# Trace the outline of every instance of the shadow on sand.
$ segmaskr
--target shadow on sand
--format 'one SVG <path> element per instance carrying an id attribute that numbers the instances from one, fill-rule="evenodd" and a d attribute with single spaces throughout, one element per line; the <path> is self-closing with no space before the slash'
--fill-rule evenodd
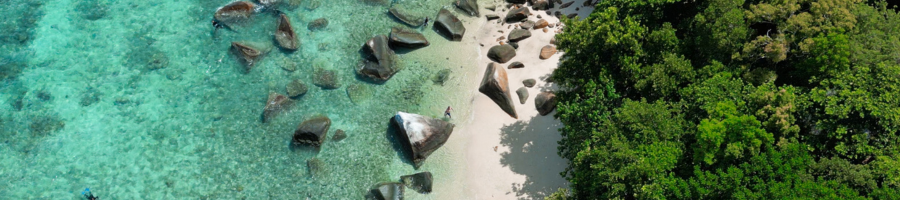
<path id="1" fill-rule="evenodd" d="M 501 153 L 501 165 L 509 167 L 513 172 L 526 176 L 526 181 L 521 184 L 513 183 L 512 188 L 519 199 L 542 199 L 554 192 L 560 187 L 566 187 L 569 183 L 559 175 L 566 168 L 566 161 L 557 155 L 557 142 L 561 137 L 557 130 L 562 127 L 562 123 L 552 118 L 555 111 L 545 116 L 537 116 L 527 120 L 521 120 L 502 127 L 501 144 L 509 148 L 509 152 Z"/>

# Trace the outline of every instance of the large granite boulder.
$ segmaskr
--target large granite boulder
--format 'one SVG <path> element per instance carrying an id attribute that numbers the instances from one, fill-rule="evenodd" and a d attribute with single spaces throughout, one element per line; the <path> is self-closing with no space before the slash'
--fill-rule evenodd
<path id="1" fill-rule="evenodd" d="M 462 22 L 454 15 L 448 10 L 442 8 L 439 12 L 435 24 L 437 29 L 443 34 L 449 38 L 453 41 L 461 41 L 464 34 L 466 30 Z"/>
<path id="2" fill-rule="evenodd" d="M 511 9 L 507 14 L 505 18 L 506 23 L 513 23 L 520 22 L 526 19 L 530 15 L 530 11 L 528 7 L 520 7 L 515 9 Z"/>
<path id="3" fill-rule="evenodd" d="M 467 13 L 472 16 L 480 16 L 480 13 L 479 13 L 477 0 L 459 0 L 455 2 L 456 6 Z"/>
<path id="4" fill-rule="evenodd" d="M 300 46 L 300 42 L 298 37 L 297 37 L 293 28 L 291 25 L 289 20 L 285 14 L 281 14 L 279 18 L 279 24 L 276 30 L 274 37 L 276 42 L 281 48 L 289 50 L 297 50 Z"/>
<path id="5" fill-rule="evenodd" d="M 508 36 L 509 41 L 512 42 L 517 42 L 523 40 L 532 36 L 531 32 L 525 29 L 513 29 Z"/>
<path id="6" fill-rule="evenodd" d="M 540 115 L 544 116 L 548 114 L 553 111 L 556 107 L 556 95 L 550 92 L 545 91 L 540 93 L 535 97 L 535 106 L 537 110 L 538 110 Z"/>
<path id="7" fill-rule="evenodd" d="M 321 146 L 326 139 L 328 130 L 331 124 L 331 120 L 326 116 L 316 116 L 305 121 L 301 123 L 295 131 L 292 140 L 294 143 L 311 145 L 317 147 Z"/>
<path id="8" fill-rule="evenodd" d="M 500 108 L 514 118 L 518 118 L 513 101 L 510 96 L 507 74 L 505 70 L 496 63 L 490 63 L 487 67 L 482 82 L 478 90 L 489 97 L 500 106 Z"/>
<path id="9" fill-rule="evenodd" d="M 379 81 L 385 81 L 391 78 L 398 70 L 395 65 L 396 56 L 393 50 L 390 48 L 388 38 L 383 35 L 377 35 L 366 42 L 362 50 L 367 54 L 366 59 L 362 62 L 360 68 L 356 71 L 360 74 Z"/>
<path id="10" fill-rule="evenodd" d="M 513 46 L 508 44 L 503 44 L 505 45 L 498 45 L 493 47 L 489 49 L 487 56 L 492 60 L 499 63 L 505 63 L 512 59 L 512 58 L 516 56 L 516 50 Z"/>
<path id="11" fill-rule="evenodd" d="M 403 198 L 404 187 L 402 183 L 396 182 L 384 182 L 374 185 L 370 191 L 369 196 L 377 200 L 402 200 Z"/>
<path id="12" fill-rule="evenodd" d="M 398 112 L 391 120 L 392 124 L 398 128 L 400 134 L 401 142 L 405 142 L 409 147 L 410 156 L 416 168 L 422 165 L 423 161 L 434 151 L 443 145 L 447 140 L 451 134 L 455 125 L 445 121 L 416 114 L 402 112 Z"/>
<path id="13" fill-rule="evenodd" d="M 422 33 L 405 29 L 397 27 L 393 27 L 391 32 L 389 36 L 390 41 L 389 42 L 390 46 L 394 47 L 417 48 L 424 47 L 429 45 L 429 43 Z"/>
<path id="14" fill-rule="evenodd" d="M 403 184 L 412 189 L 420 193 L 424 194 L 431 193 L 432 189 L 433 178 L 431 173 L 426 171 L 427 172 L 422 172 L 410 175 L 401 176 L 401 180 Z"/>
<path id="15" fill-rule="evenodd" d="M 400 21 L 410 26 L 414 27 L 418 27 L 424 25 L 425 21 L 425 17 L 415 16 L 408 14 L 408 12 L 404 9 L 399 8 L 395 7 L 391 7 L 389 10 L 389 13 Z"/>

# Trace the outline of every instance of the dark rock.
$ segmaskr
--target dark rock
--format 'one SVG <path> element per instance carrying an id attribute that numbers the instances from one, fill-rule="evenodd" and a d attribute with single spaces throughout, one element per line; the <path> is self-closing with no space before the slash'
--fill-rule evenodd
<path id="1" fill-rule="evenodd" d="M 535 99 L 535 106 L 537 110 L 538 110 L 540 115 L 544 116 L 548 114 L 553 111 L 556 107 L 556 95 L 550 92 L 545 91 L 538 94 Z"/>
<path id="2" fill-rule="evenodd" d="M 417 27 L 422 26 L 425 22 L 425 18 L 423 17 L 414 16 L 410 15 L 403 9 L 401 9 L 396 7 L 392 7 L 389 9 L 389 13 L 396 18 L 402 22 L 406 23 L 408 25 L 413 27 Z"/>
<path id="3" fill-rule="evenodd" d="M 522 82 L 524 86 L 530 88 L 536 85 L 536 80 L 534 79 L 525 79 L 527 80 L 523 80 L 523 82 Z"/>
<path id="4" fill-rule="evenodd" d="M 245 1 L 236 1 L 229 4 L 218 9 L 214 15 L 214 19 L 220 22 L 226 23 L 226 24 L 239 22 L 250 18 L 255 10 L 255 4 Z"/>
<path id="5" fill-rule="evenodd" d="M 519 47 L 519 46 L 518 42 L 510 42 L 509 45 L 511 45 L 514 49 L 518 49 Z"/>
<path id="6" fill-rule="evenodd" d="M 524 64 L 518 61 L 516 61 L 512 63 L 508 66 L 508 70 L 509 69 L 524 68 Z"/>
<path id="7" fill-rule="evenodd" d="M 324 89 L 336 89 L 340 87 L 340 83 L 339 79 L 336 74 L 335 70 L 329 70 L 322 68 L 316 68 L 314 72 L 314 85 L 318 86 Z"/>
<path id="8" fill-rule="evenodd" d="M 526 19 L 530 14 L 530 10 L 526 7 L 521 7 L 519 8 L 513 9 L 508 12 L 505 18 L 506 23 L 511 23 L 520 22 Z"/>
<path id="9" fill-rule="evenodd" d="M 531 37 L 531 32 L 525 29 L 515 29 L 511 31 L 508 37 L 509 41 L 512 42 L 517 42 L 527 38 Z"/>
<path id="10" fill-rule="evenodd" d="M 464 34 L 466 30 L 462 22 L 447 9 L 441 9 L 438 14 L 437 20 L 436 20 L 435 24 L 439 31 L 443 34 L 451 39 L 451 41 L 461 41 Z"/>
<path id="11" fill-rule="evenodd" d="M 445 121 L 416 114 L 402 112 L 398 112 L 391 120 L 392 124 L 398 128 L 400 134 L 401 142 L 405 142 L 409 147 L 410 157 L 417 169 L 431 153 L 443 145 L 447 140 L 451 134 L 455 125 Z"/>
<path id="12" fill-rule="evenodd" d="M 388 39 L 383 35 L 377 35 L 369 40 L 363 47 L 363 51 L 368 55 L 356 72 L 360 74 L 379 81 L 385 81 L 391 78 L 398 70 L 395 65 L 396 56 L 393 50 L 390 48 Z"/>
<path id="13" fill-rule="evenodd" d="M 495 63 L 490 63 L 487 68 L 480 86 L 479 91 L 492 99 L 496 103 L 507 113 L 513 118 L 517 118 L 517 114 L 511 98 L 508 83 L 506 70 Z"/>
<path id="14" fill-rule="evenodd" d="M 311 22 L 309 22 L 307 27 L 309 31 L 314 31 L 323 29 L 327 27 L 329 23 L 327 19 L 323 18 L 320 18 L 316 19 Z"/>
<path id="15" fill-rule="evenodd" d="M 245 67 L 247 72 L 249 72 L 258 60 L 261 59 L 264 52 L 256 48 L 244 43 L 238 42 L 232 42 L 231 48 L 233 52 L 239 60 L 239 61 L 243 63 Z"/>
<path id="16" fill-rule="evenodd" d="M 536 10 L 546 10 L 552 8 L 552 4 L 553 5 L 550 1 L 546 0 L 535 0 L 533 4 L 532 3 L 532 8 Z"/>
<path id="17" fill-rule="evenodd" d="M 517 95 L 519 98 L 520 104 L 524 104 L 526 101 L 529 95 L 529 94 L 526 88 L 524 87 L 520 87 L 520 88 L 516 90 Z"/>
<path id="18" fill-rule="evenodd" d="M 324 116 L 317 116 L 304 121 L 301 123 L 295 131 L 292 140 L 294 143 L 301 144 L 306 144 L 318 147 L 322 145 L 327 137 L 327 132 L 330 127 L 331 121 L 328 117 Z"/>
<path id="19" fill-rule="evenodd" d="M 531 29 L 535 25 L 534 21 L 528 20 L 526 20 L 526 21 L 520 24 L 520 26 L 521 28 L 526 30 Z"/>
<path id="20" fill-rule="evenodd" d="M 512 58 L 516 56 L 516 49 L 512 46 L 508 44 L 504 44 L 506 45 L 498 45 L 493 47 L 489 49 L 489 51 L 487 55 L 490 59 L 496 62 L 503 63 L 505 63 L 512 59 Z"/>
<path id="21" fill-rule="evenodd" d="M 293 103 L 287 96 L 274 92 L 270 92 L 266 105 L 264 108 L 263 117 L 263 121 L 264 123 L 269 121 L 273 118 L 278 114 L 289 108 Z"/>
<path id="22" fill-rule="evenodd" d="M 567 8 L 568 7 L 574 3 L 575 2 L 574 0 L 569 2 L 568 2 L 561 5 L 560 8 L 561 9 Z M 587 2 L 589 2 L 588 0 Z"/>
<path id="23" fill-rule="evenodd" d="M 389 42 L 390 46 L 395 47 L 417 48 L 424 47 L 429 45 L 429 43 L 422 33 L 418 32 L 396 27 L 393 27 L 391 32 L 389 36 L 390 40 Z"/>
<path id="24" fill-rule="evenodd" d="M 543 47 L 540 52 L 540 59 L 547 59 L 549 58 L 556 53 L 557 53 L 556 47 L 551 45 L 547 45 Z"/>
<path id="25" fill-rule="evenodd" d="M 533 27 L 535 29 L 541 29 L 546 27 L 549 26 L 549 22 L 544 19 L 541 19 L 536 22 L 535 23 Z"/>
<path id="26" fill-rule="evenodd" d="M 297 79 L 295 79 L 290 83 L 286 85 L 286 90 L 289 97 L 293 98 L 297 98 L 303 95 L 308 92 L 308 88 L 306 84 L 304 84 L 301 80 Z"/>
<path id="27" fill-rule="evenodd" d="M 493 14 L 487 14 L 485 15 L 488 21 L 489 20 L 493 20 L 501 18 L 497 15 Z"/>
<path id="28" fill-rule="evenodd" d="M 383 182 L 385 183 L 380 183 L 374 186 L 370 191 L 371 197 L 377 200 L 402 200 L 403 198 L 404 187 L 402 183 L 396 182 Z"/>
<path id="29" fill-rule="evenodd" d="M 332 140 L 338 142 L 336 141 L 340 141 L 346 138 L 347 138 L 346 132 L 341 129 L 337 129 L 339 130 L 336 130 L 334 135 L 332 136 Z"/>
<path id="30" fill-rule="evenodd" d="M 277 44 L 281 47 L 285 49 L 291 50 L 295 50 L 299 48 L 300 44 L 299 39 L 296 35 L 294 30 L 291 25 L 289 20 L 285 14 L 281 14 L 279 20 L 279 24 L 274 36 Z"/>
<path id="31" fill-rule="evenodd" d="M 457 7 L 461 9 L 467 13 L 471 16 L 480 16 L 480 13 L 479 13 L 477 0 L 457 0 L 455 4 Z"/>
<path id="32" fill-rule="evenodd" d="M 403 184 L 412 189 L 420 193 L 424 194 L 431 193 L 432 189 L 433 178 L 431 172 L 421 172 L 416 174 L 401 176 L 401 180 Z"/>
<path id="33" fill-rule="evenodd" d="M 574 19 L 579 15 L 576 13 L 570 13 L 572 14 L 568 14 L 566 17 L 570 19 Z"/>

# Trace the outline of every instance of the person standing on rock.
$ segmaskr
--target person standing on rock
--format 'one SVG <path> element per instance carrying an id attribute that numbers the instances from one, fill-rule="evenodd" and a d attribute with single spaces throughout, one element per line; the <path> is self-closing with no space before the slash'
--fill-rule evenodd
<path id="1" fill-rule="evenodd" d="M 445 116 L 447 116 L 447 117 L 452 119 L 451 113 L 449 113 L 453 110 L 452 109 L 449 105 L 448 107 L 445 111 Z"/>

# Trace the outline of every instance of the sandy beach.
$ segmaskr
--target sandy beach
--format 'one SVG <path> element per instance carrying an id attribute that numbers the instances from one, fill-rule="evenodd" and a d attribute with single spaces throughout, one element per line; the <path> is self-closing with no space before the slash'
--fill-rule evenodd
<path id="1" fill-rule="evenodd" d="M 519 42 L 516 56 L 507 63 L 500 64 L 507 72 L 510 93 L 516 104 L 515 108 L 518 114 L 518 119 L 512 118 L 487 96 L 478 92 L 478 86 L 471 88 L 474 96 L 469 118 L 457 131 L 464 134 L 466 167 L 457 174 L 464 179 L 466 196 L 472 199 L 540 199 L 554 192 L 559 188 L 567 188 L 568 182 L 558 174 L 566 168 L 566 161 L 557 155 L 557 142 L 561 137 L 557 130 L 563 125 L 553 117 L 555 111 L 545 116 L 540 116 L 534 105 L 534 97 L 542 91 L 552 91 L 556 89 L 554 85 L 545 81 L 558 65 L 561 52 L 545 60 L 539 58 L 540 49 L 549 43 L 561 27 L 557 25 L 547 30 L 530 30 L 532 36 Z M 511 30 L 516 29 L 519 23 L 509 24 L 503 23 L 503 18 L 509 10 L 505 1 L 481 2 L 481 15 L 492 14 L 499 15 L 501 19 L 487 21 L 477 32 L 473 32 L 483 54 L 486 54 L 491 47 L 507 41 L 499 37 L 507 38 Z M 561 11 L 558 4 L 551 12 L 560 11 L 564 15 L 577 12 L 582 19 L 591 13 L 592 7 L 581 7 L 583 2 L 579 1 Z M 522 87 L 524 79 L 534 79 L 538 82 L 534 87 L 528 88 L 529 98 L 523 104 L 519 104 L 516 90 Z M 528 20 L 535 21 L 542 19 L 546 20 L 551 24 L 557 24 L 559 19 L 543 11 L 532 10 Z M 478 61 L 478 79 L 482 77 L 488 64 L 494 62 L 482 54 Z M 505 69 L 509 64 L 516 61 L 523 63 L 526 67 L 517 69 Z M 495 5 L 496 11 L 485 9 Z"/>

